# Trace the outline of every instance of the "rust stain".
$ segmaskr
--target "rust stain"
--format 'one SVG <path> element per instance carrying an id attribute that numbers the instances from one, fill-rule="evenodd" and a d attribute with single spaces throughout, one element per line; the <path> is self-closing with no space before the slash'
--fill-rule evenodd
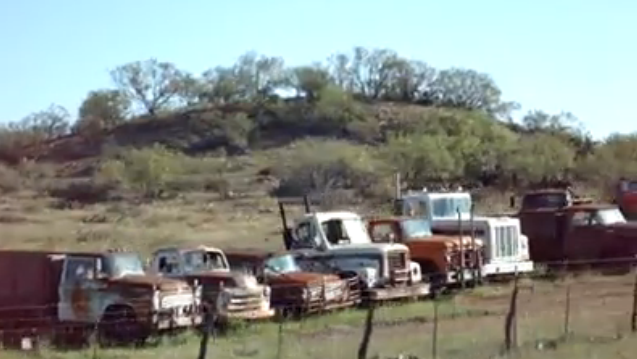
<path id="1" fill-rule="evenodd" d="M 82 318 L 87 318 L 89 315 L 89 297 L 87 292 L 79 285 L 81 284 L 76 284 L 72 291 L 71 298 L 71 304 L 74 315 L 79 319 Z"/>

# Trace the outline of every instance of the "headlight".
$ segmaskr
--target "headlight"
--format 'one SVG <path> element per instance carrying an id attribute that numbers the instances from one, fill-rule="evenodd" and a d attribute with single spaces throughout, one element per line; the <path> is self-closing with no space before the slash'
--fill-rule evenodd
<path id="1" fill-rule="evenodd" d="M 378 272 L 376 268 L 368 267 L 364 267 L 366 268 L 361 268 L 358 272 L 358 273 L 366 288 L 371 288 L 375 287 L 378 283 Z"/>
<path id="2" fill-rule="evenodd" d="M 195 290 L 194 293 L 194 299 L 197 303 L 198 302 L 202 300 L 203 292 L 203 285 L 198 285 Z"/>
<path id="3" fill-rule="evenodd" d="M 412 282 L 417 283 L 422 281 L 421 267 L 418 263 L 410 261 L 410 277 L 412 281 Z"/>
<path id="4" fill-rule="evenodd" d="M 310 296 L 310 292 L 309 288 L 305 287 L 302 290 L 302 299 L 305 301 L 309 300 Z"/>
<path id="5" fill-rule="evenodd" d="M 160 292 L 157 290 L 153 290 L 152 303 L 153 308 L 156 309 L 160 309 L 161 305 L 161 303 Z"/>
<path id="6" fill-rule="evenodd" d="M 266 299 L 270 299 L 271 293 L 271 288 L 267 285 L 263 287 L 263 295 Z"/>
<path id="7" fill-rule="evenodd" d="M 530 259 L 528 243 L 528 237 L 524 235 L 520 235 L 520 246 L 521 256 L 523 260 L 528 260 Z"/>

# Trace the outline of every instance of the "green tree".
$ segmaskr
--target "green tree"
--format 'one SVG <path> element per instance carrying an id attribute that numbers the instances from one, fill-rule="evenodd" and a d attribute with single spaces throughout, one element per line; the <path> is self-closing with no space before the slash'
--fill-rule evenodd
<path id="1" fill-rule="evenodd" d="M 103 89 L 89 92 L 89 93 L 80 106 L 78 113 L 78 121 L 76 125 L 76 129 L 80 130 L 88 128 L 109 129 L 114 127 L 122 123 L 128 118 L 131 105 L 131 101 L 125 94 L 118 90 Z"/>
<path id="2" fill-rule="evenodd" d="M 161 62 L 156 59 L 152 58 L 144 61 L 137 61 L 122 65 L 111 71 L 111 78 L 118 88 L 129 96 L 132 101 L 142 106 L 147 113 L 154 116 L 160 110 L 166 109 L 171 106 L 171 102 L 177 99 L 180 91 L 184 74 L 173 64 L 169 62 Z"/>

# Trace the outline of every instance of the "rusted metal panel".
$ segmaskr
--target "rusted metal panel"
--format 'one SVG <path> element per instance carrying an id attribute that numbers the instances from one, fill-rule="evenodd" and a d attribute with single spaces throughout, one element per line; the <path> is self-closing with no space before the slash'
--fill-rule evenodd
<path id="1" fill-rule="evenodd" d="M 55 320 L 57 311 L 59 277 L 61 273 L 61 261 L 53 261 L 49 253 L 45 252 L 17 251 L 0 251 L 0 329 L 5 329 L 21 327 L 27 325 L 34 328 L 50 326 L 50 322 Z"/>

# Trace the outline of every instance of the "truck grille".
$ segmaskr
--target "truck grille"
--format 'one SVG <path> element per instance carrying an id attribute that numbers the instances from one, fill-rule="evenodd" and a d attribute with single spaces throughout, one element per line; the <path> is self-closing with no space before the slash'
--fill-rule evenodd
<path id="1" fill-rule="evenodd" d="M 233 294 L 229 303 L 228 308 L 228 312 L 239 312 L 257 310 L 261 307 L 264 299 L 263 295 L 260 293 L 250 293 L 248 294 Z"/>
<path id="2" fill-rule="evenodd" d="M 479 264 L 478 260 L 479 256 L 479 251 L 470 249 L 464 249 L 464 268 L 470 268 L 477 267 Z M 450 263 L 452 268 L 460 268 L 462 264 L 461 257 L 463 253 L 459 250 L 455 250 L 450 255 Z"/>
<path id="3" fill-rule="evenodd" d="M 509 257 L 513 257 L 518 255 L 518 242 L 519 240 L 518 235 L 519 231 L 517 226 L 510 225 L 508 226 L 499 226 L 494 228 L 495 235 L 494 246 L 495 258 Z"/>
<path id="4" fill-rule="evenodd" d="M 387 257 L 388 269 L 390 275 L 390 279 L 393 284 L 399 284 L 408 282 L 409 278 L 409 268 L 407 265 L 407 253 L 398 251 L 395 251 L 387 253 Z"/>

